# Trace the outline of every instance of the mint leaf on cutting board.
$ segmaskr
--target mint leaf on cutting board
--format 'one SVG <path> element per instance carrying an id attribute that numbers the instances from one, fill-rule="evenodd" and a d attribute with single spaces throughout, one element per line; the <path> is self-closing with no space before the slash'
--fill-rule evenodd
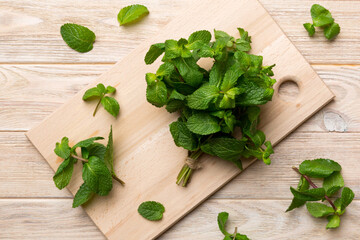
<path id="1" fill-rule="evenodd" d="M 93 49 L 93 42 L 94 44 L 96 38 L 95 34 L 91 30 L 86 27 L 77 24 L 71 23 L 67 23 L 63 25 L 62 25 L 60 29 L 60 32 L 63 39 L 67 44 L 69 47 L 79 52 L 83 53 L 88 52 Z"/>
<path id="2" fill-rule="evenodd" d="M 164 207 L 161 203 L 153 201 L 148 201 L 141 203 L 138 208 L 138 213 L 143 217 L 148 220 L 153 221 L 158 221 L 162 219 L 163 217 L 163 213 L 165 212 L 165 208 Z"/>

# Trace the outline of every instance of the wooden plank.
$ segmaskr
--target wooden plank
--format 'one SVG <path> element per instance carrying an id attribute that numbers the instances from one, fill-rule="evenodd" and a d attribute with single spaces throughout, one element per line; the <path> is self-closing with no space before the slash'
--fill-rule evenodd
<path id="1" fill-rule="evenodd" d="M 289 213 L 284 212 L 291 200 L 230 200 L 212 199 L 203 204 L 195 211 L 190 214 L 162 236 L 158 240 L 172 240 L 195 239 L 199 240 L 222 239 L 221 233 L 218 228 L 216 219 L 219 212 L 225 211 L 229 212 L 229 221 L 226 228 L 231 232 L 237 226 L 239 232 L 246 234 L 252 239 L 267 239 L 271 240 L 300 238 L 305 239 L 315 239 L 319 240 L 338 239 L 356 240 L 360 238 L 360 234 L 357 227 L 358 217 L 360 213 L 360 200 L 355 200 L 348 208 L 346 214 L 341 217 L 341 227 L 336 230 L 325 230 L 326 219 L 317 219 L 312 217 L 305 208 L 297 209 Z M 50 239 L 69 240 L 77 239 L 100 240 L 105 238 L 81 209 L 71 209 L 71 200 L 63 199 L 0 199 L 0 238 L 9 240 L 22 239 L 31 239 L 46 240 Z"/>
<path id="2" fill-rule="evenodd" d="M 95 118 L 89 117 L 89 113 L 94 106 L 83 102 L 81 98 L 84 91 L 79 92 L 73 99 L 63 106 L 40 125 L 29 132 L 28 136 L 54 170 L 59 166 L 52 147 L 49 143 L 58 141 L 64 134 L 74 142 L 95 133 L 87 131 L 91 129 L 99 135 L 106 136 L 109 124 L 113 124 L 116 148 L 115 155 L 123 160 L 115 167 L 126 183 L 124 189 L 117 185 L 106 200 L 96 198 L 84 208 L 100 229 L 110 239 L 117 239 L 129 235 L 137 239 L 154 239 L 240 172 L 232 164 L 219 161 L 214 157 L 204 156 L 204 170 L 195 174 L 192 184 L 185 190 L 172 183 L 183 162 L 187 152 L 174 145 L 167 126 L 177 116 L 168 114 L 164 109 L 156 109 L 146 102 L 144 92 L 138 89 L 145 89 L 144 74 L 149 71 L 154 71 L 156 66 L 143 67 L 143 57 L 150 44 L 146 43 L 134 51 L 111 70 L 97 80 L 120 88 L 117 97 L 122 107 L 121 118 L 117 121 L 101 110 Z M 263 8 L 255 1 L 234 1 L 213 3 L 209 9 L 207 1 L 203 3 L 165 27 L 164 32 L 150 42 L 161 42 L 168 38 L 178 38 L 199 29 L 222 29 L 232 34 L 237 33 L 234 27 L 240 23 L 248 29 L 253 37 L 253 52 L 264 54 L 265 64 L 277 62 L 276 77 L 282 81 L 292 78 L 299 84 L 301 93 L 295 103 L 289 103 L 279 100 L 277 96 L 263 110 L 261 127 L 266 133 L 271 141 L 275 144 L 333 98 L 332 94 Z M 157 223 L 157 227 L 142 218 L 134 211 L 142 201 L 150 199 L 156 200 L 163 203 L 168 210 L 165 219 Z M 82 181 L 80 174 L 75 174 L 73 181 L 68 187 L 74 195 Z M 208 12 L 200 12 L 207 6 Z M 298 63 L 290 66 L 289 61 Z M 231 16 L 231 21 L 227 18 L 222 16 Z M 142 223 L 142 229 L 137 227 Z"/>
<path id="3" fill-rule="evenodd" d="M 83 65 L 52 64 L 48 65 L 6 65 L 0 66 L 0 80 L 3 84 L 0 87 L 1 94 L 0 99 L 0 131 L 28 130 L 39 123 L 53 112 L 77 92 L 98 77 L 102 73 L 111 68 L 112 65 L 105 65 L 101 64 L 93 65 Z M 311 131 L 324 132 L 332 131 L 343 132 L 360 132 L 360 102 L 356 100 L 360 93 L 360 67 L 344 66 L 331 66 L 315 65 L 314 69 L 336 96 L 335 100 L 330 103 L 302 125 L 299 127 L 298 131 L 307 132 Z M 292 95 L 291 89 L 284 88 L 288 91 L 288 95 Z"/>
<path id="4" fill-rule="evenodd" d="M 286 199 L 290 197 L 289 185 L 295 186 L 299 178 L 297 174 L 291 170 L 292 166 L 299 164 L 302 160 L 320 157 L 326 157 L 331 158 L 341 163 L 346 184 L 356 192 L 360 192 L 360 176 L 356 173 L 360 172 L 360 167 L 357 163 L 360 150 L 357 146 L 360 137 L 360 133 L 304 133 L 296 131 L 276 146 L 271 165 L 267 166 L 261 162 L 257 162 L 215 194 L 212 198 L 230 198 L 253 199 Z M 72 195 L 65 189 L 61 191 L 54 186 L 52 179 L 53 171 L 29 142 L 23 133 L 15 132 L 0 132 L 0 156 L 2 156 L 0 163 L 0 198 L 32 198 L 36 197 L 47 198 L 72 198 Z M 360 199 L 360 195 L 356 194 L 356 199 Z"/>
<path id="5" fill-rule="evenodd" d="M 74 1 L 68 0 L 59 1 L 53 0 L 34 1 L 30 0 L 2 0 L 0 6 L 0 35 L 0 63 L 7 63 L 55 63 L 64 62 L 69 63 L 78 62 L 87 63 L 102 62 L 113 63 L 123 58 L 145 40 L 161 31 L 162 27 L 176 16 L 192 7 L 194 1 L 186 0 L 181 1 L 171 0 L 148 1 L 142 0 L 136 3 L 147 5 L 151 13 L 141 23 L 128 27 L 119 27 L 116 18 L 118 12 L 122 7 L 136 2 L 130 0 L 105 0 L 101 1 L 91 0 Z M 360 58 L 358 51 L 360 47 L 360 25 L 355 23 L 360 21 L 360 1 L 316 1 L 330 9 L 342 29 L 338 38 L 333 42 L 328 42 L 320 33 L 310 39 L 301 24 L 311 21 L 309 10 L 314 2 L 309 0 L 261 0 L 261 2 L 297 47 L 311 63 L 360 64 Z M 66 22 L 74 22 L 85 25 L 94 31 L 98 37 L 94 48 L 90 53 L 80 54 L 68 48 L 61 38 L 59 31 L 60 26 Z"/>

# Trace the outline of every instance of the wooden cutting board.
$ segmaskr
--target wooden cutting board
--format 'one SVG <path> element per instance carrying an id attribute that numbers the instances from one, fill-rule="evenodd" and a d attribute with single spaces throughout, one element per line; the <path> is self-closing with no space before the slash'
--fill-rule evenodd
<path id="1" fill-rule="evenodd" d="M 143 59 L 147 50 L 152 43 L 162 42 L 171 38 L 188 37 L 193 31 L 206 29 L 212 32 L 214 28 L 225 31 L 234 36 L 238 36 L 237 27 L 242 27 L 249 31 L 253 41 L 252 53 L 264 55 L 264 64 L 276 63 L 275 76 L 278 81 L 272 102 L 263 107 L 260 127 L 271 141 L 276 144 L 318 110 L 331 100 L 334 96 L 262 6 L 254 0 L 199 1 L 170 23 L 159 33 L 154 33 L 155 38 L 139 47 L 119 62 L 109 71 L 76 95 L 38 126 L 28 132 L 27 136 L 55 171 L 61 162 L 54 153 L 54 144 L 66 135 L 73 144 L 80 140 L 94 136 L 107 136 L 111 125 L 113 125 L 115 150 L 115 171 L 126 183 L 125 188 L 115 182 L 109 197 L 95 197 L 84 209 L 99 228 L 108 238 L 118 240 L 127 239 L 154 239 L 241 172 L 233 164 L 210 156 L 202 156 L 202 169 L 196 171 L 191 182 L 187 188 L 178 187 L 175 183 L 176 176 L 183 164 L 187 151 L 175 146 L 169 131 L 168 125 L 177 118 L 177 114 L 170 114 L 164 109 L 159 109 L 147 103 L 145 95 L 146 86 L 144 73 L 156 71 L 160 61 L 150 66 L 145 65 Z M 116 87 L 118 91 L 116 95 L 121 107 L 120 115 L 117 120 L 101 108 L 94 118 L 91 113 L 95 107 L 96 102 L 88 103 L 81 100 L 84 90 L 94 86 L 99 82 Z M 138 204 L 148 200 L 160 201 L 166 208 L 163 220 L 156 222 L 147 221 L 137 213 Z M 278 85 L 287 80 L 293 80 L 299 85 L 299 94 L 294 102 L 285 102 L 278 97 Z M 69 189 L 74 195 L 82 182 L 80 165 L 77 164 Z M 204 67 L 210 67 L 211 62 L 205 60 Z M 254 161 L 246 161 L 244 167 L 248 166 Z"/>

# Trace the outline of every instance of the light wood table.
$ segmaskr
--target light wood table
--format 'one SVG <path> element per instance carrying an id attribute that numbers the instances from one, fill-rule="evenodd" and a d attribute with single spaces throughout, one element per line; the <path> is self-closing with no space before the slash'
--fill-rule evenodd
<path id="1" fill-rule="evenodd" d="M 81 208 L 71 209 L 72 196 L 67 190 L 59 191 L 52 182 L 53 171 L 26 138 L 24 132 L 39 123 L 72 96 L 140 44 L 143 40 L 156 34 L 174 16 L 191 7 L 192 1 L 163 0 L 151 1 L 140 0 L 135 3 L 147 5 L 151 14 L 138 24 L 128 27 L 119 27 L 116 18 L 119 9 L 135 2 L 127 0 L 83 0 L 36 0 L 0 0 L 0 239 L 105 239 L 101 233 Z M 238 230 L 253 239 L 360 239 L 358 216 L 360 212 L 360 146 L 360 66 L 360 1 L 315 1 L 330 9 L 335 19 L 341 25 L 341 33 L 335 41 L 328 42 L 321 33 L 310 39 L 301 24 L 311 21 L 309 10 L 314 1 L 296 0 L 261 0 L 263 5 L 336 95 L 336 99 L 305 123 L 276 147 L 271 167 L 257 162 L 164 234 L 160 239 L 223 239 L 217 227 L 216 217 L 220 211 L 230 212 L 229 232 L 238 226 Z M 342 164 L 345 184 L 352 188 L 356 194 L 355 199 L 343 217 L 340 230 L 325 230 L 326 219 L 314 219 L 303 208 L 289 213 L 284 212 L 291 200 L 290 185 L 296 186 L 299 177 L 290 168 L 304 160 L 318 157 L 332 158 Z M 97 40 L 92 51 L 85 54 L 77 53 L 66 46 L 59 33 L 60 26 L 67 22 L 73 22 L 87 26 L 97 34 Z M 283 91 L 284 96 L 291 96 L 295 90 L 290 86 Z"/>

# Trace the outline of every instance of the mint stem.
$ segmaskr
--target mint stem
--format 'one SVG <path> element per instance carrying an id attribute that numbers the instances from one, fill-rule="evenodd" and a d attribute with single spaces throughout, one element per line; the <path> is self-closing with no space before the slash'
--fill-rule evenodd
<path id="1" fill-rule="evenodd" d="M 306 179 L 310 185 L 314 188 L 318 188 L 318 186 L 316 186 L 308 176 L 300 173 L 299 169 L 295 167 L 292 167 L 292 169 Z M 327 196 L 325 194 L 325 198 L 329 203 L 335 211 L 336 213 L 337 209 L 336 206 L 334 204 L 331 199 Z"/>
<path id="2" fill-rule="evenodd" d="M 88 160 L 80 157 L 76 155 L 72 154 L 71 153 L 71 157 L 79 160 L 86 163 L 88 162 Z M 118 182 L 122 185 L 124 186 L 125 184 L 125 182 L 123 181 L 115 175 L 112 175 L 112 178 Z"/>
<path id="3" fill-rule="evenodd" d="M 189 166 L 189 164 L 187 163 L 185 163 L 182 168 L 177 177 L 176 185 L 180 185 L 181 181 L 182 183 L 182 187 L 186 187 L 186 186 L 190 180 L 191 176 L 195 169 L 194 170 L 194 166 Z M 199 149 L 199 150 L 192 152 L 191 153 L 189 157 L 191 159 L 195 162 L 194 163 L 193 165 L 196 165 L 197 161 L 197 159 L 201 156 L 203 152 Z"/>
<path id="4" fill-rule="evenodd" d="M 237 227 L 235 227 L 235 231 L 233 235 L 233 240 L 236 240 L 237 231 Z"/>
<path id="5" fill-rule="evenodd" d="M 95 109 L 93 113 L 93 115 L 94 117 L 96 113 L 100 104 L 103 97 L 104 96 L 100 97 L 99 102 L 97 104 Z"/>

